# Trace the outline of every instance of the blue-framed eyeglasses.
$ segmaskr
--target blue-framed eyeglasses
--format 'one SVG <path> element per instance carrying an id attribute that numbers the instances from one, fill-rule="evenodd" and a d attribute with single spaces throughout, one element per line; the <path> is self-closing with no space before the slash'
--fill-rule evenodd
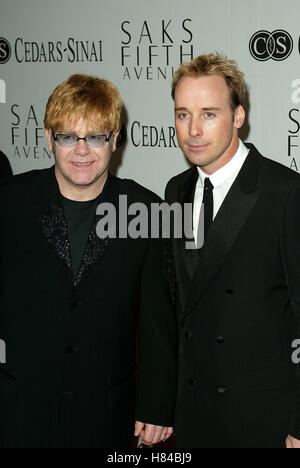
<path id="1" fill-rule="evenodd" d="M 105 146 L 105 145 L 110 139 L 113 133 L 112 129 L 108 136 L 104 134 L 91 134 L 84 137 L 79 137 L 74 134 L 55 134 L 52 127 L 52 134 L 54 141 L 58 143 L 62 147 L 70 148 L 76 146 L 79 140 L 84 140 L 87 145 L 93 148 L 101 148 Z"/>

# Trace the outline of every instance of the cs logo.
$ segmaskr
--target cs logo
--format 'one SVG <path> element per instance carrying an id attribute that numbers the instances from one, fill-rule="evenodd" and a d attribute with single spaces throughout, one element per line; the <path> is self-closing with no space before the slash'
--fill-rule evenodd
<path id="1" fill-rule="evenodd" d="M 5 63 L 10 59 L 11 55 L 11 47 L 9 43 L 6 39 L 0 37 L 0 64 L 4 64 Z"/>
<path id="2" fill-rule="evenodd" d="M 293 42 L 292 38 L 288 32 L 281 30 L 277 30 L 271 33 L 265 30 L 261 30 L 253 35 L 250 41 L 249 45 L 250 53 L 256 60 L 261 61 L 267 61 L 270 59 L 277 61 L 281 61 L 287 59 L 290 55 L 293 49 Z"/>

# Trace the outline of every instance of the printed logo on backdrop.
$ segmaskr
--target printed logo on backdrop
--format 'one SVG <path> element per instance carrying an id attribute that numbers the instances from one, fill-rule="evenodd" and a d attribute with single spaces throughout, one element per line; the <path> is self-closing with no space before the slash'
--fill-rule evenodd
<path id="1" fill-rule="evenodd" d="M 271 33 L 264 30 L 262 30 L 255 33 L 250 40 L 249 47 L 250 53 L 256 60 L 261 61 L 267 61 L 271 59 L 277 61 L 282 61 L 288 58 L 291 54 L 293 50 L 293 40 L 290 34 L 283 30 L 277 30 Z"/>
<path id="2" fill-rule="evenodd" d="M 189 61 L 194 58 L 194 53 L 192 25 L 192 20 L 188 18 L 177 21 L 173 20 L 161 20 L 155 24 L 148 21 L 142 21 L 137 24 L 135 20 L 121 22 L 121 64 L 122 76 L 124 80 L 170 80 L 174 73 L 181 63 Z"/>
<path id="3" fill-rule="evenodd" d="M 291 158 L 290 168 L 291 168 L 299 172 L 300 166 L 300 159 L 299 161 L 300 153 L 299 137 L 300 135 L 300 78 L 292 81 L 291 86 L 291 100 L 293 107 L 289 112 L 290 127 L 288 133 L 288 157 Z"/>
<path id="4" fill-rule="evenodd" d="M 59 41 L 54 42 L 50 41 L 46 42 L 40 41 L 28 41 L 25 39 L 20 37 L 15 40 L 13 49 L 14 53 L 14 57 L 17 63 L 59 63 L 63 62 L 74 63 L 80 63 L 103 62 L 103 41 L 81 40 L 72 37 L 68 38 L 65 42 Z M 5 63 L 11 58 L 11 47 L 8 41 L 4 38 L 0 38 L 0 64 Z"/>
<path id="5" fill-rule="evenodd" d="M 52 160 L 53 156 L 49 149 L 42 144 L 44 140 L 44 131 L 43 118 L 39 116 L 38 112 L 35 110 L 33 105 L 23 106 L 14 103 L 11 107 L 11 133 L 12 157 L 17 159 L 46 160 Z"/>
<path id="6" fill-rule="evenodd" d="M 0 64 L 4 64 L 4 63 L 8 62 L 11 56 L 11 47 L 9 42 L 4 38 L 0 37 Z"/>
<path id="7" fill-rule="evenodd" d="M 131 127 L 131 141 L 134 147 L 153 148 L 178 148 L 176 137 L 176 131 L 174 127 L 170 126 L 158 126 L 146 124 L 143 124 L 139 121 L 134 121 Z"/>

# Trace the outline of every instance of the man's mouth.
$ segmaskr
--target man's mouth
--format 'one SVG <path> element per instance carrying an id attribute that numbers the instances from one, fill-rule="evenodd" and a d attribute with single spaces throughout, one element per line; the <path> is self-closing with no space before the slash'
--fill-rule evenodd
<path id="1" fill-rule="evenodd" d="M 204 150 L 210 145 L 208 144 L 188 144 L 189 149 L 192 151 L 199 151 Z"/>
<path id="2" fill-rule="evenodd" d="M 93 161 L 91 162 L 72 162 L 72 165 L 79 168 L 89 167 L 95 162 Z"/>

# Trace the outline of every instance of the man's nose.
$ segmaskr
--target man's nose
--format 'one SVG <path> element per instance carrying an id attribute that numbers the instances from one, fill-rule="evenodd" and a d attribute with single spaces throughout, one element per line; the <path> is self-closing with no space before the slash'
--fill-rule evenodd
<path id="1" fill-rule="evenodd" d="M 202 136 L 203 134 L 203 132 L 200 119 L 192 118 L 190 124 L 189 132 L 191 136 L 196 137 Z"/>
<path id="2" fill-rule="evenodd" d="M 85 140 L 79 140 L 76 144 L 74 151 L 77 154 L 83 156 L 89 154 L 90 150 L 90 149 Z"/>

